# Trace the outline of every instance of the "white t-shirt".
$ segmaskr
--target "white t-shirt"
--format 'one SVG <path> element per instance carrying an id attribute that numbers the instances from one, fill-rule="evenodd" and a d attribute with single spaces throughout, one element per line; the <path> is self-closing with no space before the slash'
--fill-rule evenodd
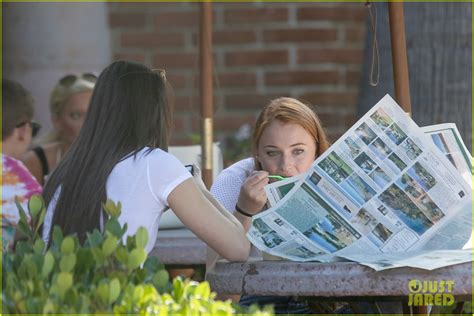
<path id="1" fill-rule="evenodd" d="M 181 183 L 192 176 L 179 160 L 172 155 L 160 149 L 155 149 L 147 154 L 144 153 L 150 148 L 146 147 L 136 154 L 136 158 L 132 156 L 120 162 L 114 167 L 107 180 L 106 187 L 107 197 L 116 203 L 120 201 L 122 205 L 122 212 L 119 218 L 120 225 L 127 223 L 128 228 L 123 240 L 129 235 L 135 234 L 138 228 L 142 226 L 148 230 L 149 238 L 145 249 L 148 254 L 152 250 L 157 238 L 159 221 L 164 210 L 168 205 L 167 199 L 170 193 Z M 43 239 L 47 241 L 51 227 L 53 211 L 60 193 L 59 189 L 49 204 L 44 223 Z"/>
<path id="2" fill-rule="evenodd" d="M 215 180 L 211 188 L 211 192 L 222 205 L 229 211 L 233 213 L 235 212 L 235 206 L 238 200 L 241 188 L 245 180 L 247 179 L 251 172 L 255 170 L 254 158 L 246 158 L 235 163 L 222 171 Z"/>

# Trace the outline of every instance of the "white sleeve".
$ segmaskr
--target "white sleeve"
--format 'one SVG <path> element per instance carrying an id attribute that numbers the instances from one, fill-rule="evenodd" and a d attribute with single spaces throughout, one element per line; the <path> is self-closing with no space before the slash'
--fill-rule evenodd
<path id="1" fill-rule="evenodd" d="M 52 224 L 54 213 L 55 208 L 60 195 L 61 189 L 61 187 L 59 187 L 54 194 L 47 208 L 47 209 L 43 223 L 42 234 L 42 238 L 46 245 L 48 244 L 49 240 L 50 232 L 52 228 Z"/>
<path id="2" fill-rule="evenodd" d="M 237 174 L 233 173 L 228 170 L 225 170 L 219 174 L 215 181 L 214 181 L 210 191 L 221 204 L 229 211 L 233 213 L 239 196 L 241 187 L 245 179 Z"/>
<path id="3" fill-rule="evenodd" d="M 170 154 L 160 150 L 150 153 L 147 163 L 147 175 L 149 187 L 156 200 L 167 206 L 168 204 L 168 195 L 180 184 L 193 176 L 190 173 L 177 158 Z"/>

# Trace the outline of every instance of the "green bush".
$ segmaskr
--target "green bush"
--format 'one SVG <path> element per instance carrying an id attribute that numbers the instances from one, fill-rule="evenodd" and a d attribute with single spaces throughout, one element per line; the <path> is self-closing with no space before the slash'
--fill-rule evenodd
<path id="1" fill-rule="evenodd" d="M 23 240 L 16 242 L 16 250 L 2 253 L 2 313 L 27 313 L 31 314 L 108 313 L 121 314 L 126 313 L 155 314 L 166 315 L 171 314 L 196 315 L 203 314 L 228 315 L 243 312 L 229 301 L 223 302 L 214 300 L 216 294 L 211 292 L 208 282 L 197 283 L 193 281 L 177 278 L 171 283 L 167 272 L 156 257 L 148 257 L 144 249 L 148 239 L 148 234 L 145 228 L 140 228 L 134 236 L 128 236 L 125 244 L 121 241 L 127 229 L 126 223 L 122 228 L 118 221 L 121 210 L 121 203 L 115 204 L 108 200 L 103 209 L 109 216 L 103 233 L 96 230 L 88 234 L 83 246 L 75 235 L 63 236 L 61 229 L 56 226 L 53 230 L 51 244 L 48 248 L 39 236 L 39 230 L 46 212 L 43 200 L 37 195 L 30 199 L 28 206 L 30 221 L 19 203 L 20 220 L 18 224 L 18 230 Z M 244 312 L 259 315 L 269 314 L 254 307 Z"/>

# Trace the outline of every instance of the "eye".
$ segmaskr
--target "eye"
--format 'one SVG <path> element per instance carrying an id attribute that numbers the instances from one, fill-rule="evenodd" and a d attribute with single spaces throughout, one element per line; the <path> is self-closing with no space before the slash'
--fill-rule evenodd
<path id="1" fill-rule="evenodd" d="M 294 151 L 293 149 L 293 154 L 298 155 L 302 154 L 303 152 L 304 154 L 304 149 L 295 149 Z"/>
<path id="2" fill-rule="evenodd" d="M 267 151 L 266 154 L 271 157 L 277 156 L 279 152 L 277 151 Z"/>
<path id="3" fill-rule="evenodd" d="M 77 120 L 81 119 L 84 115 L 84 114 L 77 112 L 71 112 L 73 113 L 69 113 L 71 114 L 69 115 L 71 119 L 76 120 Z"/>

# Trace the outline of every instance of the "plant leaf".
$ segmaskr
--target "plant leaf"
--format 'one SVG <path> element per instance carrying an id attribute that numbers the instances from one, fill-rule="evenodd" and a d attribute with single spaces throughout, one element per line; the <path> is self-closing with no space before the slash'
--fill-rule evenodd
<path id="1" fill-rule="evenodd" d="M 131 270 L 138 268 L 145 260 L 147 255 L 146 254 L 145 250 L 141 248 L 137 248 L 133 250 L 132 250 L 128 257 L 128 268 Z"/>
<path id="2" fill-rule="evenodd" d="M 72 272 L 76 264 L 76 255 L 73 253 L 71 253 L 63 256 L 60 261 L 60 270 L 63 272 Z"/>
<path id="3" fill-rule="evenodd" d="M 54 267 L 54 264 L 55 260 L 53 255 L 52 254 L 51 250 L 50 250 L 45 254 L 44 258 L 42 270 L 42 276 L 45 278 L 49 276 Z"/>
<path id="4" fill-rule="evenodd" d="M 73 278 L 71 273 L 67 272 L 60 272 L 56 280 L 56 284 L 59 290 L 60 291 L 64 293 L 65 292 L 69 289 L 70 289 L 73 283 Z"/>
<path id="5" fill-rule="evenodd" d="M 44 208 L 44 204 L 43 200 L 40 195 L 33 195 L 30 199 L 28 203 L 28 207 L 29 213 L 33 221 L 34 220 L 35 220 L 40 213 L 43 208 Z"/>
<path id="6" fill-rule="evenodd" d="M 136 233 L 135 238 L 137 248 L 145 248 L 146 245 L 148 240 L 148 234 L 147 230 L 143 227 L 139 227 Z"/>
<path id="7" fill-rule="evenodd" d="M 61 246 L 61 253 L 65 254 L 69 254 L 73 252 L 75 248 L 75 246 L 74 239 L 70 236 L 68 236 L 62 241 Z"/>
<path id="8" fill-rule="evenodd" d="M 119 280 L 116 278 L 115 278 L 111 281 L 109 289 L 109 299 L 108 303 L 110 304 L 114 303 L 117 299 L 119 297 L 121 288 Z"/>
<path id="9" fill-rule="evenodd" d="M 113 253 L 116 249 L 118 245 L 118 241 L 117 237 L 113 236 L 108 236 L 102 245 L 102 252 L 105 257 L 106 257 Z"/>

